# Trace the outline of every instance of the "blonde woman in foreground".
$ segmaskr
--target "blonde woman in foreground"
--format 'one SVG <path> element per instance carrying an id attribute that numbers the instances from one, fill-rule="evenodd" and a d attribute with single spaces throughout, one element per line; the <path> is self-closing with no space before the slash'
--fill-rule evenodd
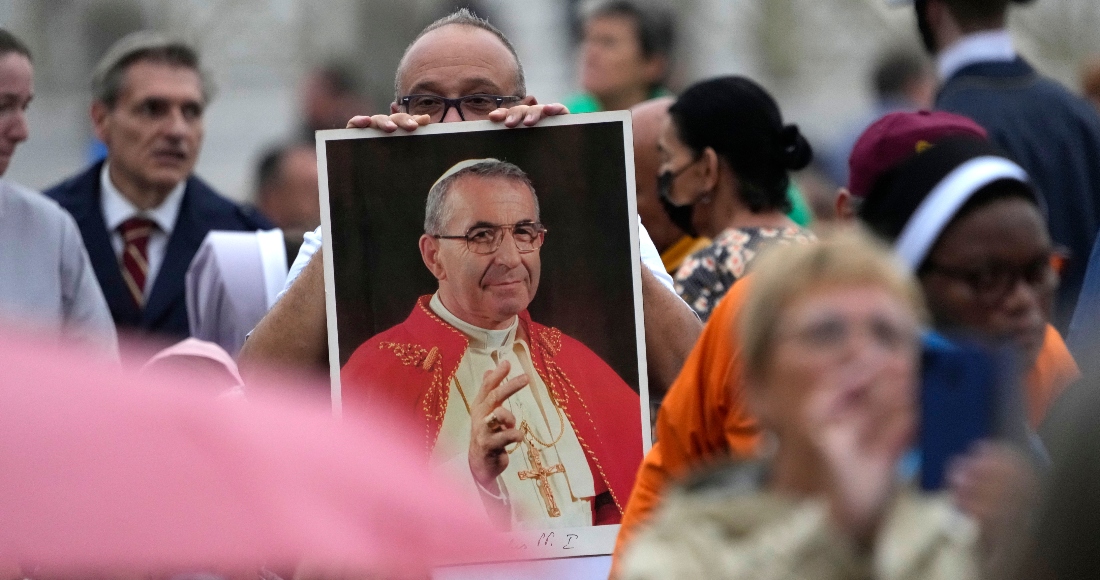
<path id="1" fill-rule="evenodd" d="M 914 440 L 918 424 L 920 333 L 927 317 L 918 284 L 888 250 L 862 233 L 845 231 L 818 244 L 777 247 L 760 260 L 739 322 L 750 408 L 768 434 L 771 444 L 759 460 L 731 465 L 698 475 L 669 496 L 653 525 L 626 552 L 621 577 L 631 580 L 732 578 L 899 579 L 962 579 L 979 577 L 977 526 L 952 506 L 949 496 L 922 494 L 901 482 L 897 467 Z"/>

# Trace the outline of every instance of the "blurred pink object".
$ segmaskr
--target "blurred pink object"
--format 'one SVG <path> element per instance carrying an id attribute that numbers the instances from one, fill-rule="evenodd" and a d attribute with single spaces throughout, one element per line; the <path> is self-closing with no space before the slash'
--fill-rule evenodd
<path id="1" fill-rule="evenodd" d="M 141 373 L 186 373 L 192 383 L 206 390 L 221 394 L 243 394 L 244 382 L 232 357 L 218 344 L 194 338 L 187 338 L 159 352 L 141 367 Z"/>
<path id="2" fill-rule="evenodd" d="M 418 451 L 409 447 L 418 435 L 370 430 L 370 422 L 332 420 L 327 401 L 268 394 L 229 404 L 195 391 L 182 377 L 129 374 L 83 355 L 0 335 L 0 410 L 0 568 L 35 566 L 46 575 L 61 574 L 211 570 L 248 573 L 262 566 L 285 571 L 304 561 L 314 570 L 381 573 L 384 577 L 417 577 L 439 563 L 492 558 L 493 534 L 476 523 L 484 520 L 483 507 L 463 505 L 457 494 L 428 478 Z"/>

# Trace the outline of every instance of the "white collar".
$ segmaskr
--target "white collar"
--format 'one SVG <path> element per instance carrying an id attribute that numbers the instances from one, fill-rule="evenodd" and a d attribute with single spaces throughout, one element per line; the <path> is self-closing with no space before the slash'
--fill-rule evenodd
<path id="1" fill-rule="evenodd" d="M 990 30 L 965 35 L 958 41 L 942 51 L 937 58 L 937 67 L 939 75 L 942 80 L 947 80 L 964 67 L 979 62 L 1001 62 L 1014 60 L 1017 56 L 1010 34 L 1006 29 Z"/>
<path id="2" fill-rule="evenodd" d="M 446 322 L 456 328 L 470 339 L 470 347 L 477 349 L 488 350 L 497 349 L 515 340 L 515 336 L 518 325 L 518 316 L 514 317 L 512 322 L 507 328 L 499 330 L 484 329 L 473 325 L 460 319 L 453 314 L 444 306 L 437 293 L 432 296 L 429 305 L 432 310 Z"/>
<path id="3" fill-rule="evenodd" d="M 142 211 L 135 207 L 115 186 L 109 177 L 109 163 L 104 162 L 100 175 L 101 195 L 101 206 L 108 231 L 113 232 L 126 220 L 136 216 L 144 217 L 150 219 L 157 224 L 161 232 L 170 236 L 176 222 L 179 213 L 186 184 L 183 180 L 174 188 L 160 205 L 150 210 Z"/>

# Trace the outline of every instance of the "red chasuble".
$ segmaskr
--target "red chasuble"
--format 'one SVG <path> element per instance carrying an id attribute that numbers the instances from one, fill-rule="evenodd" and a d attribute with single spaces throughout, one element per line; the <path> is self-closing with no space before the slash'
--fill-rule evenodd
<path id="1" fill-rule="evenodd" d="M 552 328 L 532 322 L 526 310 L 519 314 L 519 324 L 526 333 L 534 367 L 575 430 L 592 472 L 597 495 L 609 490 L 616 510 L 600 509 L 594 518 L 596 525 L 618 524 L 642 457 L 642 439 L 640 398 L 603 360 L 581 343 Z M 428 306 L 430 296 L 422 296 L 406 321 L 373 337 L 358 347 L 341 371 L 343 395 L 348 411 L 358 408 L 370 410 L 369 418 L 376 427 L 403 428 L 411 424 L 424 434 L 425 461 L 429 458 L 439 434 L 447 407 L 451 383 L 468 345 L 465 335 L 436 316 Z M 378 408 L 390 408 L 390 413 L 377 413 Z M 380 422 L 394 421 L 391 425 L 379 425 Z"/>

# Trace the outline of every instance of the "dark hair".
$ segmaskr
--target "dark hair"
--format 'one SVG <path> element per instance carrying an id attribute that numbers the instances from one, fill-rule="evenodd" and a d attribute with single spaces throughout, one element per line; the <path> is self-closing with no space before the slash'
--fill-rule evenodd
<path id="1" fill-rule="evenodd" d="M 1010 3 L 1023 4 L 1029 3 L 1033 0 L 944 0 L 949 10 L 966 32 L 990 26 L 1002 21 Z"/>
<path id="2" fill-rule="evenodd" d="M 255 194 L 257 201 L 267 193 L 269 187 L 281 179 L 284 159 L 291 153 L 299 149 L 306 148 L 313 149 L 313 144 L 308 141 L 303 140 L 299 141 L 290 141 L 274 144 L 264 150 L 256 166 L 255 179 Z"/>
<path id="3" fill-rule="evenodd" d="M 673 15 L 666 10 L 655 7 L 644 7 L 628 0 L 609 0 L 593 7 L 583 15 L 586 22 L 599 17 L 622 17 L 630 19 L 633 23 L 639 47 L 644 58 L 667 57 L 671 54 L 675 38 L 675 25 Z M 648 87 L 651 91 L 659 88 L 665 83 L 668 72 L 668 66 L 666 72 Z"/>
<path id="4" fill-rule="evenodd" d="M 359 93 L 362 87 L 353 65 L 342 60 L 331 60 L 313 69 L 313 73 L 325 81 L 335 94 L 345 95 Z"/>
<path id="5" fill-rule="evenodd" d="M 681 140 L 698 154 L 709 147 L 728 163 L 737 178 L 741 200 L 754 214 L 775 209 L 786 213 L 792 209 L 787 194 L 789 183 L 788 170 L 798 170 L 808 165 L 812 157 L 812 149 L 795 125 L 784 125 L 777 103 L 763 88 L 748 78 L 737 76 L 727 76 L 702 81 L 689 87 L 670 108 L 669 112 Z"/>
<path id="6" fill-rule="evenodd" d="M 32 60 L 29 49 L 26 44 L 9 31 L 5 29 L 0 28 L 0 57 L 5 56 L 10 53 L 15 53 L 20 54 L 26 57 L 28 61 Z"/>
<path id="7" fill-rule="evenodd" d="M 288 144 L 281 144 L 272 146 L 265 151 L 261 157 L 256 169 L 255 180 L 256 194 L 258 198 L 264 195 L 266 189 L 270 185 L 277 179 L 278 175 L 279 167 L 283 159 L 292 146 Z"/>
<path id="8" fill-rule="evenodd" d="M 873 88 L 877 97 L 882 100 L 904 95 L 907 85 L 927 74 L 929 70 L 929 65 L 923 54 L 907 47 L 898 47 L 887 51 L 876 64 L 872 77 Z"/>
<path id="9" fill-rule="evenodd" d="M 621 16 L 632 19 L 635 25 L 638 42 L 644 57 L 649 58 L 656 56 L 666 56 L 671 53 L 675 37 L 675 27 L 673 17 L 669 11 L 653 7 L 643 7 L 628 0 L 611 0 L 597 5 L 585 14 L 585 21 L 601 17 Z"/>

